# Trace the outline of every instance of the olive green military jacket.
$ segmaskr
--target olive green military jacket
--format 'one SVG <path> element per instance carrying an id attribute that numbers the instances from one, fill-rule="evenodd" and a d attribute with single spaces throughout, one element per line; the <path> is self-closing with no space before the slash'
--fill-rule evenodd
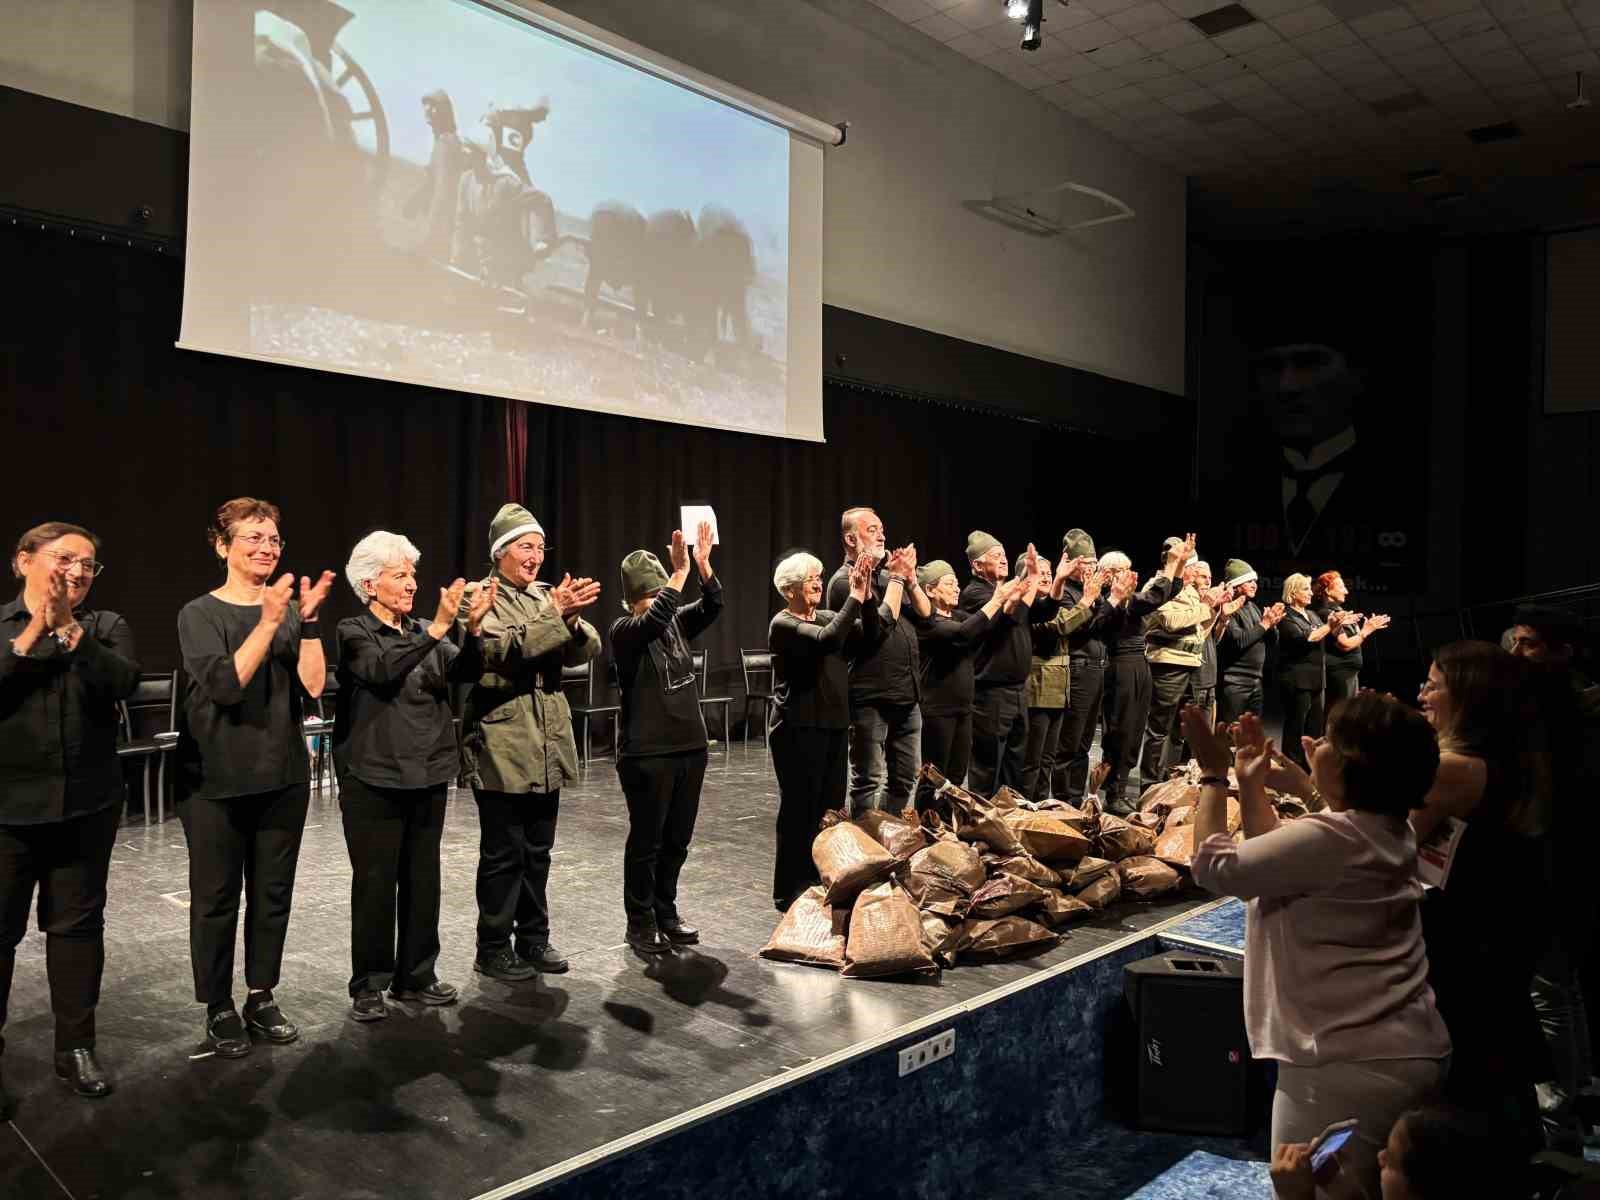
<path id="1" fill-rule="evenodd" d="M 484 669 L 468 695 L 463 714 L 464 775 L 473 788 L 510 793 L 552 793 L 577 780 L 578 760 L 569 704 L 561 688 L 561 668 L 590 662 L 599 654 L 601 643 L 596 629 L 580 617 L 570 629 L 548 595 L 548 585 L 537 584 L 525 591 L 501 575 L 495 604 L 482 623 L 481 641 Z"/>
<path id="2" fill-rule="evenodd" d="M 1067 636 L 1089 621 L 1094 612 L 1093 605 L 1073 605 L 1060 608 L 1055 616 L 1035 627 L 1054 634 L 1057 652 L 1047 657 L 1034 656 L 1031 660 L 1025 691 L 1027 706 L 1031 708 L 1065 709 L 1070 692 L 1070 672 Z"/>

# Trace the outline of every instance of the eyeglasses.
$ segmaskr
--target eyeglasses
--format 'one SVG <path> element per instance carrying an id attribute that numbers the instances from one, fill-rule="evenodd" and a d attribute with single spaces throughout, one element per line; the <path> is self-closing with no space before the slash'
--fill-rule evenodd
<path id="1" fill-rule="evenodd" d="M 286 546 L 286 541 L 278 536 L 269 536 L 254 532 L 241 535 L 234 539 L 252 550 L 261 546 L 264 542 L 270 549 L 281 552 Z"/>
<path id="2" fill-rule="evenodd" d="M 87 577 L 92 578 L 105 571 L 105 564 L 91 558 L 81 558 L 77 556 L 49 550 L 43 552 L 56 561 L 64 572 L 71 572 L 75 567 L 80 569 Z"/>
<path id="3" fill-rule="evenodd" d="M 552 547 L 547 543 L 520 542 L 510 548 L 514 551 L 520 553 L 538 553 L 547 555 Z"/>

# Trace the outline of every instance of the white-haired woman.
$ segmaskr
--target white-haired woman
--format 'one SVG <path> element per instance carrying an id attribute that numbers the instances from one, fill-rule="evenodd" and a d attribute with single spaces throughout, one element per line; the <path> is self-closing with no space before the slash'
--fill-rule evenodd
<path id="1" fill-rule="evenodd" d="M 848 597 L 837 613 L 817 608 L 823 596 L 822 563 L 815 557 L 803 551 L 784 558 L 774 571 L 773 584 L 786 603 L 769 625 L 769 648 L 772 654 L 774 705 L 769 739 L 780 792 L 773 892 L 776 908 L 784 912 L 798 895 L 818 880 L 810 849 L 826 810 L 845 807 L 847 779 L 847 737 L 849 721 L 847 646 L 877 619 L 875 607 L 867 604 L 874 560 L 862 554 L 850 572 Z"/>
<path id="2" fill-rule="evenodd" d="M 470 597 L 460 646 L 449 640 L 467 587 L 460 577 L 441 590 L 430 623 L 412 617 L 420 552 L 406 537 L 380 529 L 357 543 L 345 568 L 346 579 L 367 611 L 339 622 L 338 710 L 334 757 L 339 779 L 343 826 L 351 863 L 352 1015 L 358 1021 L 376 1021 L 388 1015 L 383 989 L 395 1000 L 443 1006 L 456 1000 L 456 989 L 436 976 L 441 888 L 439 854 L 448 783 L 458 774 L 458 753 L 449 700 L 450 683 L 473 681 L 482 670 L 480 624 L 496 598 L 496 581 L 480 588 Z"/>
<path id="3" fill-rule="evenodd" d="M 1313 599 L 1312 579 L 1296 572 L 1285 579 L 1282 592 L 1285 614 L 1279 626 L 1278 678 L 1284 706 L 1284 721 L 1281 743 L 1285 754 L 1303 768 L 1309 769 L 1301 741 L 1302 737 L 1318 737 L 1322 735 L 1324 719 L 1325 659 L 1323 642 L 1333 631 L 1350 622 L 1351 615 L 1339 610 L 1329 611 L 1325 618 L 1309 608 Z"/>

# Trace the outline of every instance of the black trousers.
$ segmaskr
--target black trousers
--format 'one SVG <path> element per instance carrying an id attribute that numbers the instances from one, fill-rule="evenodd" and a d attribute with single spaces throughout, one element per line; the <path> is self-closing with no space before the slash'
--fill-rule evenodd
<path id="1" fill-rule="evenodd" d="M 245 979 L 248 990 L 270 989 L 278 984 L 294 887 L 298 856 L 309 804 L 309 784 L 301 783 L 267 793 L 219 799 L 189 798 L 179 808 L 189 848 L 190 942 L 196 1001 L 210 1005 L 231 1003 L 241 887 L 245 898 Z"/>
<path id="2" fill-rule="evenodd" d="M 473 789 L 480 819 L 480 857 L 477 870 L 476 893 L 478 908 L 477 947 L 480 954 L 492 952 L 514 941 L 519 954 L 550 944 L 547 887 L 558 814 L 560 793 L 507 793 Z"/>
<path id="3" fill-rule="evenodd" d="M 654 917 L 663 921 L 677 916 L 678 883 L 694 831 L 708 758 L 706 749 L 685 753 L 622 758 L 617 762 L 617 771 L 629 811 L 629 830 L 624 849 L 623 892 L 624 909 L 630 925 Z"/>
<path id="4" fill-rule="evenodd" d="M 109 864 L 121 818 L 121 804 L 115 803 L 98 811 L 63 821 L 30 825 L 0 826 L 0 1032 L 4 1027 L 15 964 L 15 950 L 25 934 L 36 887 L 38 927 L 46 936 L 46 970 L 55 1025 L 55 1050 L 91 1048 L 95 1042 L 95 1015 L 104 963 L 104 910 Z"/>
<path id="5" fill-rule="evenodd" d="M 773 883 L 774 902 L 785 909 L 797 895 L 820 880 L 810 851 L 825 811 L 844 808 L 847 785 L 847 729 L 796 728 L 781 722 L 771 732 L 771 750 L 779 791 Z"/>
<path id="6" fill-rule="evenodd" d="M 1030 707 L 1027 712 L 1027 737 L 1024 756 L 1022 794 L 1030 800 L 1041 801 L 1048 798 L 1064 720 L 1065 709 Z"/>
<path id="7" fill-rule="evenodd" d="M 963 784 L 970 765 L 972 737 L 972 714 L 970 709 L 958 715 L 930 716 L 924 714 L 922 732 L 922 758 L 948 780 L 958 786 Z M 934 789 L 926 783 L 919 783 L 915 798 L 915 807 L 919 813 L 933 809 L 948 817 L 948 807 L 935 799 Z"/>
<path id="8" fill-rule="evenodd" d="M 1194 684 L 1198 667 L 1156 663 L 1150 664 L 1151 686 L 1151 701 L 1147 718 L 1142 761 L 1140 770 L 1142 787 L 1148 787 L 1165 779 L 1169 762 L 1176 758 L 1182 741 L 1178 726 L 1178 716 L 1181 705 L 1195 701 Z"/>
<path id="9" fill-rule="evenodd" d="M 1284 709 L 1283 727 L 1280 748 L 1283 753 L 1302 767 L 1309 769 L 1301 742 L 1302 736 L 1321 737 L 1324 722 L 1323 691 L 1297 687 L 1285 680 L 1282 684 Z"/>
<path id="10" fill-rule="evenodd" d="M 348 984 L 350 996 L 391 987 L 409 990 L 423 989 L 436 981 L 441 897 L 440 846 L 446 807 L 446 783 L 419 789 L 379 788 L 348 775 L 341 780 L 340 801 L 344 833 L 353 873 L 351 888 L 352 976 Z"/>
<path id="11" fill-rule="evenodd" d="M 1329 666 L 1326 670 L 1325 679 L 1324 708 L 1329 711 L 1339 701 L 1353 697 L 1359 689 L 1359 668 L 1353 669 Z"/>
<path id="12" fill-rule="evenodd" d="M 1247 712 L 1259 717 L 1264 713 L 1264 694 L 1261 676 L 1246 678 L 1222 677 L 1217 691 L 1218 720 L 1233 723 Z"/>
<path id="13" fill-rule="evenodd" d="M 1050 780 L 1052 795 L 1075 805 L 1082 800 L 1087 789 L 1091 752 L 1095 728 L 1099 719 L 1105 684 L 1105 667 L 1103 663 L 1074 657 L 1070 661 L 1070 683 L 1068 701 L 1060 731 L 1057 753 Z"/>
<path id="14" fill-rule="evenodd" d="M 1003 785 L 1021 791 L 1027 739 L 1028 710 L 1026 706 L 1024 684 L 977 687 L 974 700 L 972 754 L 967 789 L 987 799 Z"/>
<path id="15" fill-rule="evenodd" d="M 1148 662 L 1141 655 L 1111 658 L 1106 675 L 1102 706 L 1105 726 L 1102 741 L 1102 760 L 1111 766 L 1104 787 L 1108 803 L 1117 801 L 1122 795 L 1128 777 L 1138 762 L 1151 703 L 1151 676 Z"/>

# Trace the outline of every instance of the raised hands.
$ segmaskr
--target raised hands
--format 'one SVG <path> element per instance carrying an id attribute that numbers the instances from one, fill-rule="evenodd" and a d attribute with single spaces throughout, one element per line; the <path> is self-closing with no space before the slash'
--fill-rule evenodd
<path id="1" fill-rule="evenodd" d="M 1026 547 L 1023 558 L 1023 574 L 1031 576 L 1039 573 L 1040 565 L 1039 555 L 1034 544 L 1030 542 Z"/>
<path id="2" fill-rule="evenodd" d="M 324 570 L 314 584 L 305 576 L 300 577 L 299 592 L 299 613 L 302 621 L 310 621 L 315 619 L 320 606 L 330 591 L 336 575 L 330 570 Z"/>
<path id="3" fill-rule="evenodd" d="M 570 622 L 577 619 L 578 611 L 595 603 L 602 589 L 597 581 L 587 578 L 574 579 L 568 574 L 564 574 L 561 583 L 550 589 L 548 596 L 563 619 Z M 681 532 L 678 538 L 681 545 Z"/>
<path id="4" fill-rule="evenodd" d="M 472 595 L 467 610 L 466 621 L 468 635 L 477 636 L 481 631 L 483 620 L 492 609 L 498 596 L 498 579 L 492 577 L 487 585 L 478 587 Z"/>
<path id="5" fill-rule="evenodd" d="M 438 605 L 433 620 L 428 629 L 429 636 L 438 641 L 447 635 L 460 610 L 462 598 L 466 587 L 466 581 L 462 578 L 457 578 L 447 587 L 440 589 Z"/>
<path id="6" fill-rule="evenodd" d="M 1116 571 L 1111 580 L 1110 600 L 1113 605 L 1120 605 L 1127 601 L 1137 589 L 1139 580 L 1138 573 L 1130 568 Z"/>
<path id="7" fill-rule="evenodd" d="M 273 627 L 281 625 L 286 616 L 289 604 L 293 598 L 295 580 L 293 574 L 285 574 L 275 583 L 263 588 L 261 599 L 262 612 L 261 623 Z"/>
<path id="8" fill-rule="evenodd" d="M 1092 605 L 1098 600 L 1105 586 L 1107 572 L 1095 569 L 1088 572 L 1083 580 L 1082 602 L 1086 605 Z"/>
<path id="9" fill-rule="evenodd" d="M 69 598 L 70 590 L 65 571 L 56 568 L 48 574 L 43 605 L 38 615 L 44 630 L 59 630 L 71 625 L 74 619 Z"/>
<path id="10" fill-rule="evenodd" d="M 713 546 L 713 535 L 710 521 L 703 521 L 698 524 L 693 552 L 693 558 L 702 580 L 708 580 L 712 577 L 711 557 Z"/>
<path id="11" fill-rule="evenodd" d="M 1174 576 L 1180 571 L 1186 563 L 1194 558 L 1196 553 L 1196 536 L 1195 532 L 1188 532 L 1182 544 L 1176 547 L 1167 555 L 1166 562 L 1167 572 Z"/>
<path id="12" fill-rule="evenodd" d="M 1182 728 L 1200 766 L 1206 775 L 1226 777 L 1232 758 L 1227 725 L 1222 723 L 1213 726 L 1206 712 L 1193 704 L 1184 704 L 1179 715 Z"/>
<path id="13" fill-rule="evenodd" d="M 673 574 L 682 573 L 686 574 L 689 566 L 689 552 L 683 532 L 679 530 L 674 530 L 671 535 L 669 546 L 669 563 Z"/>
<path id="14" fill-rule="evenodd" d="M 911 544 L 894 550 L 888 554 L 888 572 L 892 579 L 896 577 L 906 580 L 911 580 L 915 578 L 917 559 L 915 545 Z"/>
<path id="15" fill-rule="evenodd" d="M 1234 730 L 1235 752 L 1235 768 L 1241 789 L 1248 787 L 1260 790 L 1270 785 L 1275 749 L 1273 741 L 1265 736 L 1265 730 L 1260 719 L 1253 714 L 1245 713 Z"/>
<path id="16" fill-rule="evenodd" d="M 1262 615 L 1262 625 L 1264 629 L 1270 630 L 1283 620 L 1287 610 L 1283 602 L 1277 602 L 1265 609 Z"/>
<path id="17" fill-rule="evenodd" d="M 874 561 L 870 556 L 863 554 L 858 557 L 852 567 L 849 575 L 850 595 L 860 603 L 865 604 L 870 594 L 875 567 Z"/>

